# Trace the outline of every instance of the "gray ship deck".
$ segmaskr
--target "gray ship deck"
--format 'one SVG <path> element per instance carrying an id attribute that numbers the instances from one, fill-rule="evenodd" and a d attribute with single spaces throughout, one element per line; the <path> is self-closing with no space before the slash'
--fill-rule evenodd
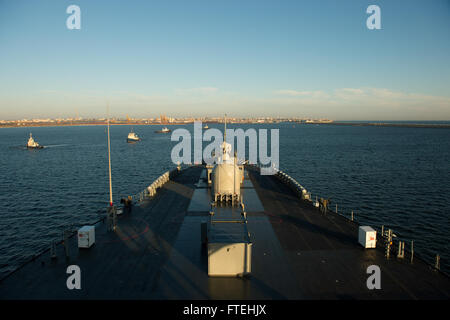
<path id="1" fill-rule="evenodd" d="M 89 249 L 78 249 L 76 236 L 70 239 L 70 259 L 66 260 L 62 244 L 57 246 L 57 260 L 51 260 L 49 251 L 22 267 L 0 282 L 0 299 L 7 299 L 448 299 L 450 295 L 450 279 L 417 259 L 411 265 L 408 259 L 400 260 L 394 257 L 387 260 L 382 249 L 364 249 L 357 242 L 358 225 L 334 213 L 323 214 L 309 202 L 300 200 L 289 187 L 272 176 L 261 176 L 251 169 L 244 183 L 244 200 L 248 214 L 248 227 L 253 243 L 251 276 L 244 278 L 227 278 L 207 277 L 207 254 L 201 245 L 200 222 L 208 217 L 209 206 L 208 191 L 204 184 L 198 183 L 204 167 L 189 167 L 168 183 L 152 198 L 119 217 L 117 232 L 108 232 L 105 223 L 96 224 L 96 244 Z M 66 267 L 76 263 L 81 269 L 81 290 L 68 290 L 66 286 L 67 276 Z M 381 290 L 369 290 L 366 285 L 367 276 L 366 270 L 369 265 L 378 265 L 381 270 Z"/>

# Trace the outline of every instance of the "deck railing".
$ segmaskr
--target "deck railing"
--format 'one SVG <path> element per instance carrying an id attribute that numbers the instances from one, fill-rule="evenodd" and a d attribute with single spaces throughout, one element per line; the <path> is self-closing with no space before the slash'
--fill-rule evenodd
<path id="1" fill-rule="evenodd" d="M 414 241 L 406 238 L 398 234 L 394 234 L 392 230 L 383 225 L 381 226 L 372 226 L 377 232 L 377 243 L 384 248 L 386 258 L 396 257 L 398 259 L 408 260 L 413 264 L 414 258 L 418 258 L 434 269 L 439 271 L 447 276 L 449 275 L 441 270 L 441 258 L 439 254 L 436 254 L 436 256 L 432 263 L 417 255 L 414 250 Z M 321 208 L 319 200 L 320 196 L 307 191 L 302 185 L 289 175 L 281 170 L 275 169 L 274 177 L 292 189 L 297 196 L 304 200 L 311 202 L 314 207 Z M 333 213 L 345 219 L 349 222 L 359 226 L 360 224 L 357 220 L 355 212 L 353 210 L 349 213 L 344 213 L 345 211 L 339 209 L 337 203 L 333 206 L 329 206 L 324 210 L 317 211 L 326 213 L 328 212 Z M 254 170 L 259 170 L 261 167 L 255 164 L 247 164 L 247 168 Z"/>
<path id="2" fill-rule="evenodd" d="M 178 175 L 181 170 L 182 170 L 180 165 L 178 167 L 172 170 L 164 172 L 164 173 L 157 178 L 147 187 L 142 191 L 136 194 L 131 196 L 131 200 L 134 202 L 141 202 L 156 195 L 158 190 L 164 186 L 170 179 L 176 177 L 174 176 Z"/>

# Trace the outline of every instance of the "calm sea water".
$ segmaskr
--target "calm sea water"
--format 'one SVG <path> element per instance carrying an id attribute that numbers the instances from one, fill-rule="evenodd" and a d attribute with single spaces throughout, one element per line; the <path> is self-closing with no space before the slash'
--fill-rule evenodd
<path id="1" fill-rule="evenodd" d="M 352 209 L 359 222 L 379 227 L 384 224 L 406 240 L 414 240 L 416 253 L 432 263 L 436 253 L 441 254 L 441 266 L 444 271 L 449 272 L 450 258 L 449 236 L 450 232 L 450 129 L 382 127 L 365 127 L 322 125 L 279 124 L 261 125 L 231 125 L 230 128 L 280 128 L 280 168 L 291 175 L 314 195 L 331 198 L 333 206 L 337 203 L 339 212 L 349 215 Z M 1 128 L 0 137 L 0 279 L 36 253 L 49 247 L 51 240 L 60 240 L 63 229 L 72 224 L 77 226 L 96 221 L 104 214 L 108 199 L 108 181 L 106 127 L 102 126 L 76 126 L 70 127 Z M 175 143 L 170 141 L 170 134 L 153 133 L 161 126 L 135 126 L 134 131 L 144 139 L 136 144 L 125 143 L 130 126 L 111 126 L 113 196 L 117 205 L 122 197 L 140 192 L 162 173 L 174 167 L 169 154 Z M 31 131 L 37 142 L 48 147 L 40 150 L 27 150 L 24 146 Z M 185 127 L 192 132 L 193 125 L 171 127 Z M 209 125 L 213 127 L 222 129 L 222 125 Z"/>

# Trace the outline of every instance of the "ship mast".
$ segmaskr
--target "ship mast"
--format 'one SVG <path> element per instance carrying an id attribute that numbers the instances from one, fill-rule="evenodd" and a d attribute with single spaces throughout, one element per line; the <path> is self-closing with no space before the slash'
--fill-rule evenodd
<path id="1" fill-rule="evenodd" d="M 226 128 L 227 120 L 226 115 L 225 113 L 225 118 L 224 119 L 225 123 L 224 132 L 224 142 L 226 142 Z"/>
<path id="2" fill-rule="evenodd" d="M 227 118 L 226 120 L 226 115 L 225 113 L 224 120 L 224 135 L 222 147 L 222 159 L 224 158 L 226 151 L 226 126 Z"/>
<path id="3" fill-rule="evenodd" d="M 108 156 L 109 174 L 109 183 L 110 201 L 109 200 L 111 208 L 113 205 L 112 190 L 112 186 L 111 167 L 111 163 L 110 144 L 110 137 L 109 112 L 109 105 L 108 103 L 108 107 L 107 126 L 108 145 Z"/>

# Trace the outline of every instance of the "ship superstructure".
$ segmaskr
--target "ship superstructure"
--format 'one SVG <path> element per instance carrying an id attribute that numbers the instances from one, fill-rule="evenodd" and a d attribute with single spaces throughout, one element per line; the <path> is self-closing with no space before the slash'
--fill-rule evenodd
<path id="1" fill-rule="evenodd" d="M 135 132 L 134 133 L 132 129 L 131 132 L 128 134 L 127 138 L 127 142 L 136 142 L 141 140 L 140 136 L 139 138 L 138 136 Z"/>
<path id="2" fill-rule="evenodd" d="M 27 148 L 32 149 L 40 149 L 44 147 L 42 146 L 33 139 L 32 134 L 31 132 L 28 140 L 27 143 Z"/>

